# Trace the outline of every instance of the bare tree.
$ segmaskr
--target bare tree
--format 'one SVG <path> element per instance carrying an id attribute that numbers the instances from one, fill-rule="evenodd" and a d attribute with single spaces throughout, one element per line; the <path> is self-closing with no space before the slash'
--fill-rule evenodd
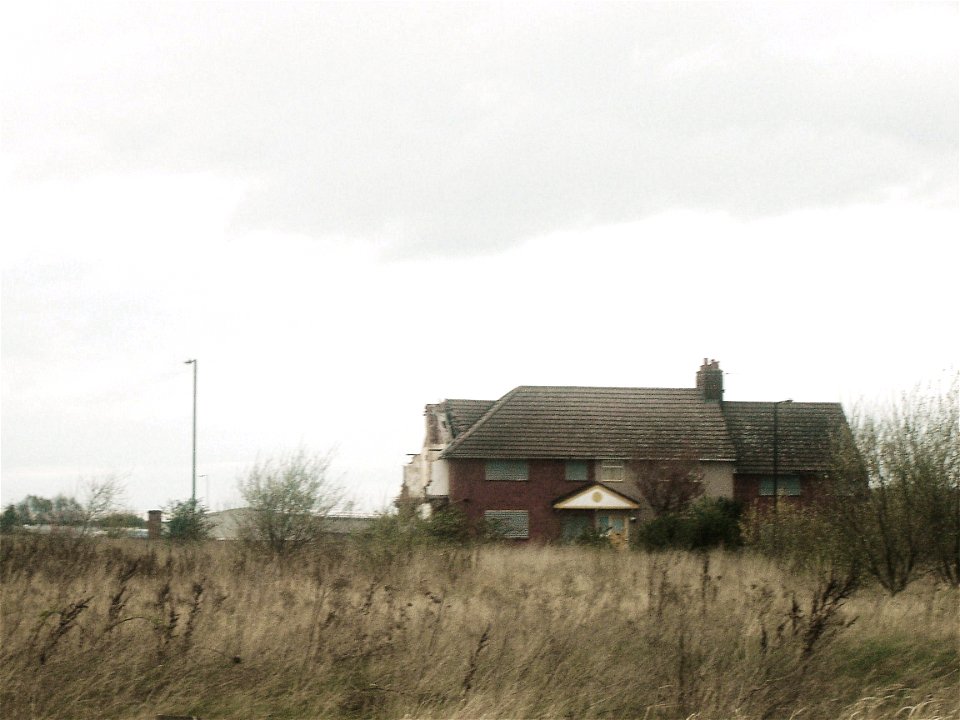
<path id="1" fill-rule="evenodd" d="M 931 570 L 952 584 L 960 584 L 960 431 L 958 425 L 958 383 L 956 377 L 947 393 L 905 395 L 897 402 L 872 415 L 857 412 L 850 422 L 854 443 L 841 444 L 836 455 L 833 477 L 834 496 L 831 508 L 839 530 L 850 547 L 855 549 L 865 568 L 892 594 L 900 592 L 921 572 Z"/>
<path id="2" fill-rule="evenodd" d="M 79 505 L 82 521 L 82 526 L 85 532 L 100 523 L 110 515 L 120 511 L 125 493 L 124 477 L 111 474 L 103 476 L 84 480 L 84 489 Z"/>
<path id="3" fill-rule="evenodd" d="M 644 443 L 644 449 L 637 452 L 634 458 L 629 461 L 628 465 L 641 493 L 648 503 L 657 517 L 684 510 L 695 500 L 702 496 L 704 491 L 703 483 L 704 473 L 695 449 L 688 447 L 671 447 L 666 443 Z"/>
<path id="4" fill-rule="evenodd" d="M 241 493 L 248 507 L 239 530 L 240 537 L 248 543 L 281 554 L 293 551 L 313 542 L 323 530 L 323 518 L 344 502 L 344 491 L 330 477 L 331 454 L 313 454 L 301 449 L 293 453 L 256 463 L 239 483 Z"/>

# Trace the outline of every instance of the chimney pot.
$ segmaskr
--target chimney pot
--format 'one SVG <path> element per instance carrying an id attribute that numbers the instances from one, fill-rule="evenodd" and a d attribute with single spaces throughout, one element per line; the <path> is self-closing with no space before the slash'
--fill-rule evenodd
<path id="1" fill-rule="evenodd" d="M 704 358 L 704 362 L 696 376 L 696 388 L 701 391 L 704 400 L 710 402 L 717 402 L 722 401 L 723 395 L 723 374 L 719 367 L 719 362 L 715 359 L 710 359 Z"/>

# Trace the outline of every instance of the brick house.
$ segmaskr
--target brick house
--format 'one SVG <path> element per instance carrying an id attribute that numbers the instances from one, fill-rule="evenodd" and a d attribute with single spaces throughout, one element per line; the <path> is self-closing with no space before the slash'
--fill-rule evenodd
<path id="1" fill-rule="evenodd" d="M 695 388 L 517 387 L 496 401 L 450 400 L 425 406 L 426 432 L 423 449 L 406 464 L 400 501 L 416 505 L 424 515 L 448 505 L 461 509 L 471 522 L 487 521 L 510 538 L 546 541 L 571 539 L 590 527 L 626 541 L 635 522 L 653 516 L 641 491 L 636 469 L 644 459 L 692 457 L 706 497 L 729 497 L 746 503 L 771 504 L 775 485 L 780 502 L 803 502 L 816 498 L 830 463 L 834 437 L 848 430 L 842 407 L 836 403 L 724 402 L 723 375 L 718 362 L 705 360 L 697 373 Z"/>

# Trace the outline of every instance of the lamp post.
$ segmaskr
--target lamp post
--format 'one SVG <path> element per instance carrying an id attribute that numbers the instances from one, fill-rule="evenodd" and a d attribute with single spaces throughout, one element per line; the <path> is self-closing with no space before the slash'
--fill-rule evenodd
<path id="1" fill-rule="evenodd" d="M 185 360 L 185 364 L 193 364 L 193 411 L 192 434 L 192 480 L 191 501 L 195 506 L 196 500 L 196 438 L 197 416 L 197 359 Z"/>
<path id="2" fill-rule="evenodd" d="M 778 509 L 779 481 L 779 434 L 778 417 L 779 405 L 793 403 L 792 399 L 773 402 L 773 510 L 775 518 L 775 524 Z"/>

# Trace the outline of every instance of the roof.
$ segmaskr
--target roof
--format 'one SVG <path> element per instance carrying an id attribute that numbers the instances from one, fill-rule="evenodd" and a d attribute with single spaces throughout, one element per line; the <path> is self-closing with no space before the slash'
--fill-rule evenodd
<path id="1" fill-rule="evenodd" d="M 733 461 L 736 456 L 719 403 L 705 401 L 700 390 L 687 388 L 675 389 L 519 386 L 491 405 L 475 423 L 453 441 L 441 455 L 445 458 L 551 458 L 556 459 L 629 458 L 662 455 L 666 452 L 679 455 L 693 450 L 701 460 Z"/>
<path id="2" fill-rule="evenodd" d="M 778 408 L 778 472 L 823 471 L 829 469 L 839 433 L 849 432 L 842 406 L 838 403 L 781 403 Z M 736 447 L 738 460 L 737 471 L 743 473 L 768 473 L 773 471 L 773 402 L 723 402 L 723 410 L 732 440 Z"/>
<path id="3" fill-rule="evenodd" d="M 443 404 L 453 437 L 458 437 L 476 423 L 490 408 L 495 403 L 493 401 L 462 399 L 446 399 Z"/>

